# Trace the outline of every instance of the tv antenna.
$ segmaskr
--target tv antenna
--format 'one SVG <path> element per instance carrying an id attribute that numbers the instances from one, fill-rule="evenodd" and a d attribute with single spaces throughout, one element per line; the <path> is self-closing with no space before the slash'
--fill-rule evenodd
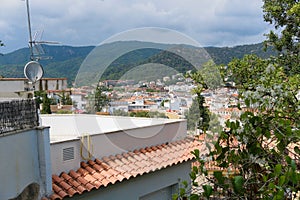
<path id="1" fill-rule="evenodd" d="M 36 31 L 34 35 L 35 36 L 32 36 L 32 32 L 31 25 L 30 15 L 29 0 L 24 0 L 26 1 L 27 13 L 28 28 L 29 34 L 29 42 L 30 56 L 30 60 L 33 61 L 35 60 L 36 61 L 43 59 L 49 59 L 52 57 L 42 56 L 40 55 L 45 54 L 41 44 L 60 44 L 57 42 L 49 41 L 37 40 L 38 38 L 41 39 L 43 34 L 43 31 Z"/>
<path id="2" fill-rule="evenodd" d="M 24 0 L 26 1 L 27 13 L 28 24 L 29 36 L 29 41 L 30 57 L 30 61 L 25 65 L 24 69 L 24 73 L 25 77 L 29 80 L 31 84 L 33 84 L 42 78 L 43 74 L 43 70 L 42 66 L 38 61 L 41 59 L 48 59 L 52 57 L 41 57 L 41 54 L 44 54 L 43 48 L 42 48 L 41 44 L 47 44 L 45 43 L 52 44 L 57 44 L 57 42 L 44 41 L 40 41 L 36 40 L 38 37 L 42 37 L 43 32 L 36 32 L 33 38 L 32 35 L 30 16 L 29 1 L 30 0 Z M 34 87 L 33 85 L 33 89 L 35 89 Z"/>

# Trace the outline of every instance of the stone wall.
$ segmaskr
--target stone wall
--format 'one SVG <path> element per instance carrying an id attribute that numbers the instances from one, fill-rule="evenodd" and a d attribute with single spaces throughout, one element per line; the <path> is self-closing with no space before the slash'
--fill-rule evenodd
<path id="1" fill-rule="evenodd" d="M 30 128 L 33 128 L 39 125 L 38 123 L 38 119 L 37 106 L 35 100 L 31 99 L 27 99 L 25 100 L 16 100 L 12 101 L 0 102 L 0 135 L 4 133 L 19 130 Z"/>

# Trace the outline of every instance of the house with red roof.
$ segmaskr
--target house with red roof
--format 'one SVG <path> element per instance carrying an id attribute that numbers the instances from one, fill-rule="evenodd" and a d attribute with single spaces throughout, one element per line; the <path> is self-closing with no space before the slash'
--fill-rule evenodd
<path id="1" fill-rule="evenodd" d="M 0 187 L 0 199 L 49 199 L 53 200 L 64 199 L 138 199 L 142 200 L 149 199 L 170 199 L 177 190 L 182 180 L 189 180 L 189 174 L 193 157 L 191 151 L 202 146 L 201 142 L 192 138 L 188 138 L 186 134 L 186 120 L 138 118 L 92 115 L 37 115 L 36 108 L 31 104 L 27 106 L 21 105 L 15 121 L 24 121 L 29 124 L 20 125 L 18 130 L 11 129 L 10 120 L 0 120 L 0 130 L 4 130 L 0 135 L 0 157 L 2 161 L 0 165 L 0 174 L 1 178 Z M 10 111 L 0 104 L 0 112 L 16 112 L 16 105 L 12 106 Z M 24 112 L 25 107 L 33 116 L 28 120 L 29 115 Z M 19 118 L 21 113 L 24 118 Z M 7 118 L 15 114 L 10 114 Z"/>

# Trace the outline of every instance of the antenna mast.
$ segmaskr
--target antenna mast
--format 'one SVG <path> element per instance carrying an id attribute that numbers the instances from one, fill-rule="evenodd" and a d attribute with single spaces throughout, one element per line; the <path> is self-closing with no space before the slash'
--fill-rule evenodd
<path id="1" fill-rule="evenodd" d="M 29 4 L 29 0 L 24 0 L 26 1 L 27 11 L 28 26 L 29 34 L 29 39 L 30 55 L 30 60 L 32 61 L 34 60 L 33 49 L 32 33 L 31 29 L 30 14 Z"/>
<path id="2" fill-rule="evenodd" d="M 32 36 L 31 22 L 30 17 L 30 11 L 29 0 L 24 0 L 26 1 L 27 13 L 28 26 L 29 36 L 29 40 L 30 56 L 30 60 L 33 61 L 37 61 L 41 59 L 50 59 L 51 57 L 40 56 L 42 55 L 40 54 L 44 54 L 43 48 L 42 48 L 41 44 L 58 44 L 58 42 L 50 41 L 45 41 L 37 40 L 37 38 L 39 35 L 39 31 L 38 31 Z M 39 36 L 42 37 L 42 34 Z"/>

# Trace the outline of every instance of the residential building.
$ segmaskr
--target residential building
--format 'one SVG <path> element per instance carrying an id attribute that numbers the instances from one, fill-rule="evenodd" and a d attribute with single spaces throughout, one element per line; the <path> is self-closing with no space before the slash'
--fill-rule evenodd
<path id="1" fill-rule="evenodd" d="M 36 111 L 36 105 L 33 100 L 25 100 L 30 104 L 16 106 L 14 102 L 6 102 L 0 103 L 1 120 L 0 127 L 0 157 L 2 161 L 0 165 L 1 172 L 0 199 L 28 199 L 32 200 L 39 199 L 121 199 L 171 199 L 172 194 L 176 192 L 181 180 L 189 180 L 189 174 L 193 157 L 190 151 L 201 146 L 201 142 L 192 138 L 187 138 L 186 132 L 186 120 L 180 120 L 139 118 L 103 116 L 95 115 L 40 115 L 40 121 Z M 16 118 L 9 120 L 4 119 L 12 116 Z M 2 114 L 10 111 L 9 115 Z"/>
<path id="2" fill-rule="evenodd" d="M 192 157 L 190 153 L 198 144 L 196 140 L 186 138 L 186 120 L 178 120 L 138 118 L 103 116 L 93 115 L 42 115 L 42 121 L 43 125 L 50 126 L 51 158 L 52 165 L 53 195 L 50 196 L 51 199 L 62 199 L 66 197 L 71 197 L 75 199 L 118 199 L 122 198 L 131 199 L 170 199 L 172 194 L 178 189 L 179 180 L 189 180 L 188 174 L 190 170 Z"/>
<path id="3" fill-rule="evenodd" d="M 67 78 L 43 78 L 38 81 L 35 83 L 30 83 L 28 79 L 26 78 L 0 78 L 0 98 L 3 99 L 21 99 L 32 98 L 33 96 L 33 91 L 40 90 L 45 90 L 50 94 L 62 92 L 67 90 Z"/>

